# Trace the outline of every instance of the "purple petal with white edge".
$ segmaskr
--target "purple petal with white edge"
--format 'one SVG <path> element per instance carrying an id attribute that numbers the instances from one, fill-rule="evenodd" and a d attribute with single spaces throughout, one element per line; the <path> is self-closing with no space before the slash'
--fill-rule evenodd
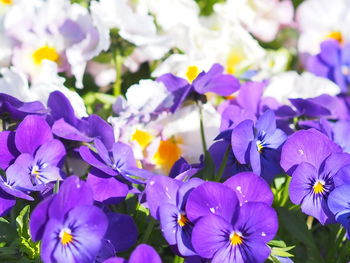
<path id="1" fill-rule="evenodd" d="M 159 206 L 159 218 L 163 235 L 168 243 L 171 245 L 173 245 L 177 244 L 176 235 L 177 232 L 180 231 L 180 226 L 178 223 L 178 218 L 180 214 L 179 210 L 175 205 L 166 203 Z"/>
<path id="2" fill-rule="evenodd" d="M 233 176 L 224 182 L 224 186 L 225 185 L 229 187 L 235 191 L 238 198 L 241 206 L 245 203 L 250 202 L 262 202 L 267 204 L 271 206 L 274 198 L 273 194 L 269 186 L 264 179 L 251 172 L 242 172 Z"/>
<path id="3" fill-rule="evenodd" d="M 204 258 L 212 258 L 217 251 L 223 247 L 229 245 L 229 236 L 232 231 L 232 225 L 222 218 L 222 217 L 211 214 L 213 215 L 208 215 L 201 218 L 198 221 L 195 225 L 192 232 L 192 243 L 194 248 L 198 255 Z"/>
<path id="4" fill-rule="evenodd" d="M 177 204 L 177 194 L 178 190 L 181 185 L 181 182 L 170 178 L 165 176 L 157 175 L 152 177 L 151 177 L 147 183 L 145 190 L 147 202 L 150 212 L 150 213 L 154 218 L 159 219 L 158 210 L 161 204 L 166 203 L 172 204 L 176 206 Z"/>
<path id="5" fill-rule="evenodd" d="M 327 200 L 327 198 L 320 194 L 316 195 L 312 194 L 307 194 L 303 200 L 301 205 L 301 209 L 305 214 L 310 215 L 316 218 L 322 225 L 334 223 L 336 222 L 333 214 L 328 207 Z"/>
<path id="6" fill-rule="evenodd" d="M 295 204 L 301 204 L 305 196 L 309 195 L 313 193 L 312 186 L 313 188 L 312 182 L 315 182 L 318 178 L 318 172 L 316 168 L 311 164 L 304 162 L 302 162 L 297 168 L 294 172 L 292 178 L 289 189 L 289 193 L 291 201 Z"/>
<path id="7" fill-rule="evenodd" d="M 214 182 L 207 182 L 202 184 L 192 191 L 188 197 L 186 207 L 186 211 L 188 218 L 192 222 L 194 222 L 201 217 L 207 215 L 214 214 L 222 217 L 229 222 L 234 221 L 239 213 L 239 201 L 234 191 L 230 188 L 222 184 Z"/>
<path id="8" fill-rule="evenodd" d="M 158 254 L 153 247 L 150 246 L 146 244 L 139 244 L 132 253 L 129 260 L 129 263 L 145 263 L 143 262 L 152 263 L 160 263 L 162 262 Z"/>
<path id="9" fill-rule="evenodd" d="M 69 246 L 59 243 L 53 251 L 53 258 L 58 262 L 73 262 L 90 263 L 94 260 L 101 247 L 101 241 L 106 232 L 108 224 L 108 220 L 105 214 L 99 208 L 88 205 L 78 206 L 72 209 L 68 214 L 63 226 L 63 228 L 69 228 L 73 237 L 71 245 Z M 50 235 L 51 230 L 48 225 L 45 229 L 43 243 L 46 235 Z M 57 235 L 55 240 L 51 240 L 49 241 L 57 243 Z M 71 257 L 75 259 L 72 261 L 67 261 Z"/>
<path id="10" fill-rule="evenodd" d="M 58 193 L 53 200 L 50 206 L 49 211 L 49 217 L 52 218 L 62 219 L 65 215 L 68 212 L 75 207 L 83 205 L 93 205 L 93 196 L 92 191 L 90 187 L 86 182 L 82 181 L 76 176 L 71 176 L 65 179 L 60 188 Z"/>
<path id="11" fill-rule="evenodd" d="M 28 153 L 33 155 L 37 148 L 43 144 L 53 139 L 53 135 L 50 127 L 43 117 L 33 115 L 29 115 L 20 123 L 17 129 L 15 137 L 15 143 L 18 150 L 22 153 Z"/>
<path id="12" fill-rule="evenodd" d="M 98 154 L 94 152 L 86 146 L 82 146 L 79 148 L 79 152 L 83 160 L 90 164 L 92 166 L 98 169 L 111 176 L 114 176 L 118 174 L 117 172 L 112 169 L 113 168 L 108 167 Z"/>
<path id="13" fill-rule="evenodd" d="M 107 178 L 103 178 L 96 176 L 89 172 L 87 179 L 87 184 L 91 187 L 93 194 L 94 201 L 103 202 L 106 204 L 116 204 L 124 200 L 127 195 L 129 190 L 127 185 L 120 182 L 116 179 L 112 177 Z"/>
<path id="14" fill-rule="evenodd" d="M 8 214 L 13 206 L 16 204 L 16 199 L 12 196 L 5 192 L 1 189 L 0 190 L 0 217 L 2 217 Z"/>
<path id="15" fill-rule="evenodd" d="M 258 202 L 250 202 L 243 205 L 240 210 L 240 214 L 238 219 L 235 225 L 234 224 L 234 229 L 239 231 L 242 233 L 244 242 L 246 240 L 252 242 L 257 242 L 266 243 L 273 239 L 277 232 L 278 228 L 278 220 L 276 211 L 268 205 L 264 203 Z"/>
<path id="16" fill-rule="evenodd" d="M 41 145 L 37 151 L 34 160 L 36 161 L 40 161 L 40 163 L 45 163 L 54 166 L 58 166 L 62 160 L 66 153 L 65 147 L 64 146 L 60 140 L 54 139 Z"/>
<path id="17" fill-rule="evenodd" d="M 29 224 L 31 237 L 34 242 L 41 240 L 45 229 L 45 226 L 49 219 L 48 216 L 48 210 L 52 200 L 55 195 L 52 195 L 45 199 L 36 206 L 30 216 Z"/>
<path id="18" fill-rule="evenodd" d="M 267 111 L 263 113 L 257 121 L 255 126 L 258 132 L 258 133 L 269 134 L 269 135 L 274 133 L 276 129 L 276 119 L 273 110 L 267 110 Z"/>
<path id="19" fill-rule="evenodd" d="M 199 178 L 193 178 L 188 181 L 183 183 L 179 189 L 177 196 L 177 203 L 179 208 L 183 210 L 185 210 L 185 206 L 189 195 L 193 189 L 206 182 Z"/>
<path id="20" fill-rule="evenodd" d="M 133 220 L 133 218 L 128 215 L 121 214 L 117 213 L 108 213 L 107 215 L 109 223 L 105 238 L 111 242 L 114 246 L 117 253 L 122 252 L 128 249 L 136 243 L 138 234 L 137 231 L 137 227 Z"/>
<path id="21" fill-rule="evenodd" d="M 0 157 L 1 155 L 0 162 L 0 169 L 6 170 L 13 162 L 19 154 L 20 154 L 16 148 L 15 143 L 15 132 L 9 131 L 4 131 L 0 132 Z"/>
<path id="22" fill-rule="evenodd" d="M 314 129 L 310 129 L 308 130 L 304 130 L 298 131 L 293 134 L 287 139 L 282 148 L 281 157 L 281 165 L 284 170 L 290 175 L 291 175 L 298 165 L 302 162 L 307 162 L 313 165 L 318 169 L 323 161 L 332 153 L 341 152 L 342 150 L 339 145 L 330 140 L 327 136 L 318 131 Z"/>
<path id="23" fill-rule="evenodd" d="M 231 141 L 233 152 L 239 162 L 243 164 L 249 163 L 249 146 L 254 139 L 254 124 L 252 120 L 245 120 L 237 125 L 233 130 L 232 133 Z"/>
<path id="24" fill-rule="evenodd" d="M 31 181 L 30 169 L 33 165 L 33 157 L 29 154 L 24 153 L 20 155 L 12 165 L 7 169 L 6 174 L 7 180 L 7 184 L 14 188 L 21 190 L 34 190 L 33 185 Z"/>
<path id="25" fill-rule="evenodd" d="M 329 194 L 328 199 L 328 204 L 329 208 L 333 214 L 337 217 L 338 214 L 341 213 L 346 210 L 350 210 L 349 198 L 350 192 L 350 184 L 345 184 L 347 185 L 342 185 L 338 187 L 337 187 Z"/>

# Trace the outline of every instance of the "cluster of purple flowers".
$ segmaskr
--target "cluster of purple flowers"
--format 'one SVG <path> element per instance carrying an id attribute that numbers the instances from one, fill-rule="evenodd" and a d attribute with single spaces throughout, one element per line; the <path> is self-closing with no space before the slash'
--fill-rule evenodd
<path id="1" fill-rule="evenodd" d="M 221 123 L 215 139 L 195 164 L 190 164 L 182 157 L 174 163 L 169 174 L 157 174 L 156 170 L 144 169 L 131 146 L 115 139 L 113 128 L 98 115 L 77 118 L 68 99 L 58 91 L 51 93 L 46 107 L 39 102 L 22 102 L 6 94 L 0 94 L 0 112 L 4 129 L 0 133 L 0 216 L 6 216 L 13 210 L 17 199 L 29 201 L 41 201 L 35 207 L 30 217 L 30 235 L 33 242 L 40 242 L 40 256 L 44 263 L 67 262 L 79 262 L 114 263 L 161 262 L 160 257 L 155 249 L 146 244 L 154 226 L 158 227 L 173 253 L 187 262 L 261 263 L 268 259 L 290 262 L 285 254 L 276 254 L 269 243 L 278 233 L 278 215 L 273 205 L 274 195 L 270 187 L 278 179 L 286 179 L 285 173 L 292 177 L 289 186 L 289 195 L 292 203 L 299 205 L 304 213 L 317 219 L 322 225 L 338 222 L 350 233 L 350 207 L 348 199 L 350 187 L 350 158 L 347 131 L 350 124 L 350 108 L 348 98 L 343 94 L 336 96 L 324 95 L 311 99 L 291 99 L 289 105 L 284 105 L 271 98 L 263 97 L 263 91 L 268 83 L 248 81 L 242 84 L 234 77 L 223 73 L 223 67 L 215 63 L 208 72 L 202 72 L 190 83 L 171 74 L 160 76 L 157 81 L 163 83 L 169 93 L 168 99 L 157 106 L 153 118 L 164 113 L 173 114 L 189 101 L 195 101 L 199 109 L 205 101 L 204 93 L 211 92 L 223 97 L 239 90 L 237 97 L 228 98 L 220 105 Z M 134 222 L 142 213 L 150 228 L 138 235 L 140 225 Z M 326 61 L 322 52 L 331 52 L 334 42 L 322 45 L 321 54 L 311 59 Z M 136 204 L 133 209 L 128 208 L 133 200 Z M 130 215 L 119 213 L 129 211 Z"/>

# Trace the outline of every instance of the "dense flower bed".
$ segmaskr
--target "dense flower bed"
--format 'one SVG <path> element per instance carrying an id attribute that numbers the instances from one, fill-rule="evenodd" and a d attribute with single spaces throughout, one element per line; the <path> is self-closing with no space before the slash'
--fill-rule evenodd
<path id="1" fill-rule="evenodd" d="M 350 92 L 350 4 L 348 0 L 101 0 L 0 0 L 0 262 L 87 263 L 206 263 L 254 263 L 273 262 L 342 263 L 350 261 Z"/>

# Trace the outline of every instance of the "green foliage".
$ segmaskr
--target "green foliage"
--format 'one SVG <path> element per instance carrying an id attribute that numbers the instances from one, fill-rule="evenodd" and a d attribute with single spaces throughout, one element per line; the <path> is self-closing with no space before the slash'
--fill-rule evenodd
<path id="1" fill-rule="evenodd" d="M 224 0 L 196 0 L 197 3 L 200 9 L 200 15 L 204 16 L 208 16 L 212 14 L 213 12 L 213 6 L 217 3 L 221 3 L 226 1 Z"/>

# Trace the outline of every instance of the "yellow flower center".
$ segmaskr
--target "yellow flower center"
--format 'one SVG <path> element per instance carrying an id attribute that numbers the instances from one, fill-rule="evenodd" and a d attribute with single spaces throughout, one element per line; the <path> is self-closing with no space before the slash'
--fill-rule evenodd
<path id="1" fill-rule="evenodd" d="M 181 213 L 178 218 L 178 221 L 177 221 L 180 226 L 181 227 L 185 226 L 189 221 L 185 214 L 183 213 Z"/>
<path id="2" fill-rule="evenodd" d="M 34 63 L 38 65 L 42 65 L 41 64 L 44 59 L 50 60 L 54 62 L 57 62 L 59 58 L 59 55 L 55 49 L 55 48 L 47 46 L 44 46 L 38 49 L 32 54 Z"/>
<path id="3" fill-rule="evenodd" d="M 189 66 L 186 73 L 186 76 L 189 82 L 192 82 L 199 74 L 200 73 L 198 67 L 196 66 Z"/>
<path id="4" fill-rule="evenodd" d="M 257 141 L 256 144 L 258 152 L 261 153 L 264 147 L 263 146 L 261 142 L 262 141 Z"/>
<path id="5" fill-rule="evenodd" d="M 227 73 L 232 74 L 236 73 L 237 69 L 237 66 L 244 60 L 244 56 L 241 51 L 240 53 L 238 50 L 231 51 L 226 61 L 226 67 Z"/>
<path id="6" fill-rule="evenodd" d="M 69 229 L 64 229 L 60 232 L 59 237 L 62 239 L 60 240 L 62 245 L 66 245 L 72 242 L 73 240 L 73 235 L 72 237 L 71 230 Z"/>
<path id="7" fill-rule="evenodd" d="M 230 236 L 230 244 L 233 246 L 239 245 L 243 243 L 243 237 L 239 234 L 235 232 L 233 232 Z"/>
<path id="8" fill-rule="evenodd" d="M 345 43 L 344 42 L 344 40 L 341 32 L 337 31 L 334 31 L 332 32 L 328 34 L 327 34 L 325 38 L 328 39 L 333 39 L 337 41 L 341 44 Z"/>
<path id="9" fill-rule="evenodd" d="M 14 2 L 11 0 L 0 0 L 0 3 L 7 5 L 10 5 Z"/>
<path id="10" fill-rule="evenodd" d="M 162 168 L 165 172 L 169 172 L 174 163 L 180 158 L 181 154 L 181 150 L 178 144 L 181 141 L 176 141 L 173 139 L 169 139 L 164 141 L 160 141 L 157 151 L 154 156 L 153 159 L 154 163 L 158 166 Z"/>
<path id="11" fill-rule="evenodd" d="M 325 190 L 324 185 L 326 184 L 322 181 L 318 181 L 314 184 L 313 189 L 314 193 L 317 194 L 323 193 Z"/>
<path id="12" fill-rule="evenodd" d="M 136 141 L 141 147 L 143 149 L 149 145 L 153 139 L 154 137 L 153 135 L 147 132 L 140 130 L 136 129 L 134 133 L 132 134 L 131 139 L 132 141 Z"/>

